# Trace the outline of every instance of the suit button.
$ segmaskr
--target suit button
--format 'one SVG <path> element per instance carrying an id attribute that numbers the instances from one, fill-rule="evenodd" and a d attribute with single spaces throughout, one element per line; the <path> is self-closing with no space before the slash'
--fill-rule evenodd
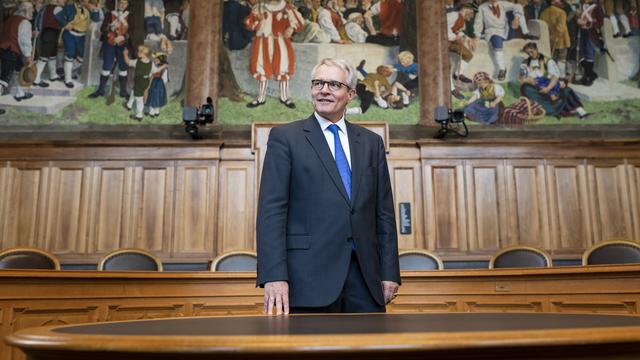
<path id="1" fill-rule="evenodd" d="M 355 209 L 352 208 L 351 210 L 351 214 L 354 215 L 355 213 Z"/>

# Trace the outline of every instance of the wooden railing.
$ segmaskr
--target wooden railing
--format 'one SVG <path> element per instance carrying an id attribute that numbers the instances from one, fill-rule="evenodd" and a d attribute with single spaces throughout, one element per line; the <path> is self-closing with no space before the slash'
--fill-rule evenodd
<path id="1" fill-rule="evenodd" d="M 255 273 L 217 273 L 201 272 L 179 273 L 142 273 L 79 271 L 20 271 L 0 270 L 0 321 L 2 338 L 19 329 L 49 325 L 172 317 L 242 314 L 260 314 L 262 310 L 262 290 L 255 287 Z M 616 266 L 567 267 L 543 269 L 447 270 L 439 271 L 411 271 L 402 273 L 403 284 L 398 297 L 387 309 L 392 312 L 505 312 L 578 312 L 639 315 L 640 311 L 640 265 L 620 265 Z M 20 351 L 0 342 L 0 358 L 4 360 L 25 359 Z"/>

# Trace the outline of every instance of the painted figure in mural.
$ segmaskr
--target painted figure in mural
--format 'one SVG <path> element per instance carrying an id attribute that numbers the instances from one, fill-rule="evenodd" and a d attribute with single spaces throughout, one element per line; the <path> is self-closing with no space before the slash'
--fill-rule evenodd
<path id="1" fill-rule="evenodd" d="M 320 6 L 317 10 L 318 14 L 317 21 L 320 26 L 331 38 L 331 42 L 341 44 L 348 44 L 352 43 L 346 31 L 345 26 L 346 21 L 342 15 L 341 11 L 343 6 L 342 0 L 321 0 Z"/>
<path id="2" fill-rule="evenodd" d="M 169 40 L 178 40 L 183 38 L 183 34 L 185 29 L 182 19 L 180 15 L 182 11 L 183 7 L 183 0 L 165 0 L 166 23 L 168 26 L 168 34 Z"/>
<path id="3" fill-rule="evenodd" d="M 499 118 L 504 107 L 503 100 L 505 93 L 504 89 L 501 85 L 494 83 L 489 74 L 485 72 L 478 72 L 473 76 L 473 81 L 477 88 L 469 99 L 465 102 L 464 111 L 466 117 L 473 121 L 479 122 L 486 125 L 495 123 Z"/>
<path id="4" fill-rule="evenodd" d="M 141 121 L 144 115 L 145 95 L 149 87 L 152 73 L 153 73 L 153 62 L 151 58 L 151 49 L 146 45 L 139 45 L 137 51 L 137 59 L 130 59 L 127 48 L 124 52 L 125 59 L 130 67 L 134 68 L 134 87 L 131 93 L 128 101 L 124 106 L 130 111 L 135 108 L 135 115 L 130 115 L 130 118 L 137 121 Z"/>
<path id="5" fill-rule="evenodd" d="M 19 72 L 23 65 L 27 66 L 31 65 L 31 58 L 33 49 L 32 42 L 32 27 L 31 20 L 33 16 L 34 8 L 31 2 L 22 2 L 17 7 L 15 13 L 4 22 L 2 32 L 0 36 L 0 95 L 4 95 L 8 94 L 10 84 L 15 72 Z M 14 99 L 18 102 L 33 97 L 33 94 L 26 92 L 24 88 L 18 82 Z"/>
<path id="6" fill-rule="evenodd" d="M 304 22 L 302 29 L 292 35 L 292 41 L 299 43 L 329 43 L 331 40 L 330 36 L 322 29 L 318 23 L 312 21 L 313 12 L 310 7 L 302 6 L 298 8 L 298 10 Z"/>
<path id="7" fill-rule="evenodd" d="M 564 7 L 565 5 L 563 0 L 551 0 L 551 5 L 541 12 L 540 19 L 541 20 L 548 24 L 549 32 L 549 38 L 552 56 L 557 63 L 559 68 L 561 77 L 566 77 L 566 64 L 568 51 L 571 46 L 571 42 L 568 25 L 567 14 Z"/>
<path id="8" fill-rule="evenodd" d="M 598 3 L 593 0 L 582 0 L 577 15 L 577 23 L 579 27 L 578 54 L 579 64 L 582 69 L 582 78 L 577 83 L 586 86 L 591 86 L 598 76 L 594 69 L 596 51 L 604 49 L 604 43 L 601 34 L 601 29 L 604 19 L 603 9 Z"/>
<path id="9" fill-rule="evenodd" d="M 524 7 L 525 18 L 528 20 L 536 20 L 540 19 L 541 14 L 548 6 L 547 0 L 530 0 Z"/>
<path id="10" fill-rule="evenodd" d="M 477 40 L 482 34 L 487 42 L 489 42 L 491 54 L 498 71 L 497 77 L 499 81 L 505 80 L 507 71 L 503 49 L 503 44 L 508 38 L 509 26 L 515 28 L 519 26 L 525 38 L 533 38 L 529 33 L 522 6 L 518 4 L 511 3 L 506 1 L 488 0 L 480 5 L 474 21 L 474 34 Z M 507 19 L 507 12 L 512 12 L 515 18 L 510 25 Z"/>
<path id="11" fill-rule="evenodd" d="M 50 82 L 61 80 L 57 73 L 57 59 L 59 38 L 62 27 L 55 17 L 62 9 L 66 2 L 65 0 L 49 0 L 45 6 L 38 12 L 35 18 L 35 27 L 38 34 L 38 44 L 39 46 L 38 59 L 36 63 L 37 73 L 36 78 L 33 85 L 45 88 L 50 84 L 42 80 L 42 75 L 45 69 L 48 68 L 48 78 Z"/>
<path id="12" fill-rule="evenodd" d="M 359 13 L 363 16 L 365 14 L 367 9 L 362 5 L 361 1 L 357 0 L 346 0 L 345 5 L 345 12 L 344 10 L 343 15 L 347 20 L 351 14 L 355 13 Z"/>
<path id="13" fill-rule="evenodd" d="M 567 84 L 560 79 L 561 75 L 559 68 L 555 61 L 539 52 L 536 44 L 532 42 L 525 44 L 523 50 L 529 57 L 522 62 L 520 75 L 521 91 L 522 95 L 540 104 L 545 110 L 547 115 L 556 117 L 577 115 L 580 119 L 584 119 L 589 115 L 586 111 L 577 95 Z"/>
<path id="14" fill-rule="evenodd" d="M 553 102 L 559 100 L 561 85 L 561 72 L 556 62 L 552 58 L 546 57 L 539 52 L 535 43 L 531 42 L 526 44 L 522 50 L 529 56 L 524 60 L 521 66 L 520 81 L 529 83 L 535 86 L 539 93 L 547 95 Z"/>
<path id="15" fill-rule="evenodd" d="M 402 23 L 404 7 L 403 0 L 380 0 L 371 6 L 364 15 L 370 35 L 366 42 L 375 43 L 385 46 L 394 46 L 399 44 L 399 36 L 401 35 L 403 26 Z M 375 28 L 372 20 L 374 16 L 378 16 L 378 21 L 380 25 L 379 31 Z"/>
<path id="16" fill-rule="evenodd" d="M 475 43 L 472 38 L 465 34 L 466 22 L 472 19 L 474 15 L 473 9 L 469 4 L 464 4 L 458 10 L 447 13 L 447 24 L 449 47 L 449 52 L 451 64 L 451 91 L 453 96 L 460 100 L 464 99 L 464 95 L 454 86 L 454 80 L 459 80 L 463 82 L 470 83 L 471 79 L 467 78 L 463 73 L 469 62 L 473 57 L 473 51 L 475 48 Z"/>
<path id="17" fill-rule="evenodd" d="M 224 3 L 224 15 L 222 23 L 223 39 L 225 46 L 230 50 L 240 50 L 245 48 L 250 44 L 254 34 L 254 32 L 248 30 L 244 25 L 244 19 L 250 14 L 252 4 L 248 2 L 235 0 L 226 0 Z"/>
<path id="18" fill-rule="evenodd" d="M 252 43 L 252 52 L 249 67 L 250 73 L 258 82 L 258 96 L 246 106 L 250 108 L 254 108 L 264 104 L 266 100 L 267 81 L 273 76 L 275 80 L 279 82 L 280 94 L 280 102 L 288 108 L 295 108 L 295 104 L 291 100 L 288 93 L 290 78 L 294 75 L 295 59 L 291 38 L 293 33 L 302 29 L 304 22 L 300 15 L 291 4 L 284 0 L 271 0 L 257 3 L 245 20 L 245 25 L 250 31 L 255 31 L 256 35 Z"/>
<path id="19" fill-rule="evenodd" d="M 362 74 L 364 78 L 358 82 L 355 90 L 360 100 L 360 107 L 347 108 L 347 114 L 365 114 L 374 101 L 380 107 L 384 109 L 390 108 L 397 109 L 401 109 L 404 105 L 408 105 L 409 96 L 410 92 L 399 83 L 392 85 L 388 79 L 393 73 L 393 68 L 387 65 L 381 65 L 377 67 L 375 73 L 367 73 L 363 67 L 365 62 L 361 62 L 357 69 Z M 408 95 L 402 96 L 398 94 L 399 91 Z M 404 103 L 403 98 L 407 100 Z"/>
<path id="20" fill-rule="evenodd" d="M 629 19 L 626 14 L 625 9 L 625 1 L 621 0 L 604 0 L 604 6 L 606 14 L 609 18 L 611 22 L 614 34 L 613 37 L 616 38 L 622 36 L 626 38 L 631 35 L 631 29 Z M 622 25 L 622 30 L 621 32 L 620 25 Z"/>
<path id="21" fill-rule="evenodd" d="M 164 31 L 165 9 L 163 0 L 145 0 L 145 12 L 144 16 L 145 32 L 146 38 L 150 40 L 159 40 Z"/>
<path id="22" fill-rule="evenodd" d="M 153 118 L 159 116 L 161 108 L 167 104 L 167 94 L 166 85 L 169 81 L 168 76 L 168 64 L 167 55 L 160 52 L 153 53 L 154 64 L 151 83 L 148 90 L 146 102 L 145 104 L 149 110 L 149 115 Z"/>
<path id="23" fill-rule="evenodd" d="M 363 15 L 359 12 L 352 12 L 348 17 L 345 29 L 350 40 L 354 43 L 365 43 L 369 35 L 363 28 L 364 23 L 364 19 Z"/>
<path id="24" fill-rule="evenodd" d="M 98 8 L 96 0 L 70 0 L 55 16 L 63 29 L 62 36 L 65 51 L 64 68 L 64 84 L 69 88 L 73 88 L 72 74 L 74 61 L 78 62 L 78 68 L 81 67 L 84 61 L 85 41 L 86 33 L 91 22 L 100 22 L 102 18 L 101 10 Z"/>
<path id="25" fill-rule="evenodd" d="M 395 82 L 400 84 L 407 89 L 407 92 L 416 92 L 419 86 L 418 79 L 418 65 L 415 61 L 414 55 L 408 51 L 402 51 L 397 55 L 398 61 L 394 65 L 394 70 L 397 74 Z M 404 101 L 406 106 L 408 103 L 408 99 Z M 403 95 L 410 95 L 403 91 Z"/>
<path id="26" fill-rule="evenodd" d="M 98 90 L 88 96 L 91 98 L 97 98 L 105 95 L 105 88 L 108 80 L 111 73 L 117 71 L 119 84 L 119 95 L 124 98 L 128 98 L 127 85 L 127 78 L 129 66 L 124 57 L 124 51 L 129 45 L 129 19 L 128 0 L 118 0 L 117 9 L 108 13 L 105 17 L 101 25 L 102 57 L 103 62 Z"/>

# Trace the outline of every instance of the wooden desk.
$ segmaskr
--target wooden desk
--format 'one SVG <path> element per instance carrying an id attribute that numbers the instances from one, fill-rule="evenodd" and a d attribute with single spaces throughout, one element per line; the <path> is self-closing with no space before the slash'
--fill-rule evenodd
<path id="1" fill-rule="evenodd" d="M 573 314 L 504 314 L 452 313 L 448 314 L 376 314 L 298 315 L 274 317 L 258 316 L 232 317 L 208 317 L 135 321 L 37 328 L 22 330 L 7 338 L 8 342 L 26 352 L 29 360 L 43 360 L 62 359 L 70 360 L 197 359 L 386 359 L 394 357 L 405 359 L 445 358 L 469 359 L 628 359 L 640 357 L 640 318 L 629 316 Z"/>
<path id="2" fill-rule="evenodd" d="M 38 271 L 4 271 L 0 272 L 0 336 L 3 337 L 21 329 L 40 326 L 141 319 L 242 314 L 260 314 L 262 307 L 262 290 L 255 288 L 255 273 L 216 273 L 202 272 L 180 273 L 141 273 L 78 271 L 44 272 Z M 389 308 L 390 312 L 538 312 L 626 314 L 635 315 L 640 314 L 640 265 L 620 265 L 616 266 L 573 267 L 542 269 L 523 269 L 416 271 L 402 273 L 403 283 L 398 298 Z M 0 342 L 0 360 L 15 360 L 24 358 L 20 352 Z"/>

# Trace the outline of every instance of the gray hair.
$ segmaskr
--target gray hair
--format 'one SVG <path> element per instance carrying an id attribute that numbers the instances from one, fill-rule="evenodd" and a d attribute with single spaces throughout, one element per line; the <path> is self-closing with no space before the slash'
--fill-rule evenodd
<path id="1" fill-rule="evenodd" d="M 351 65 L 346 61 L 342 59 L 325 58 L 318 64 L 314 67 L 311 74 L 312 78 L 315 78 L 315 75 L 320 66 L 330 66 L 339 68 L 346 73 L 347 77 L 347 84 L 351 89 L 355 89 L 357 82 L 356 72 L 352 65 Z"/>

